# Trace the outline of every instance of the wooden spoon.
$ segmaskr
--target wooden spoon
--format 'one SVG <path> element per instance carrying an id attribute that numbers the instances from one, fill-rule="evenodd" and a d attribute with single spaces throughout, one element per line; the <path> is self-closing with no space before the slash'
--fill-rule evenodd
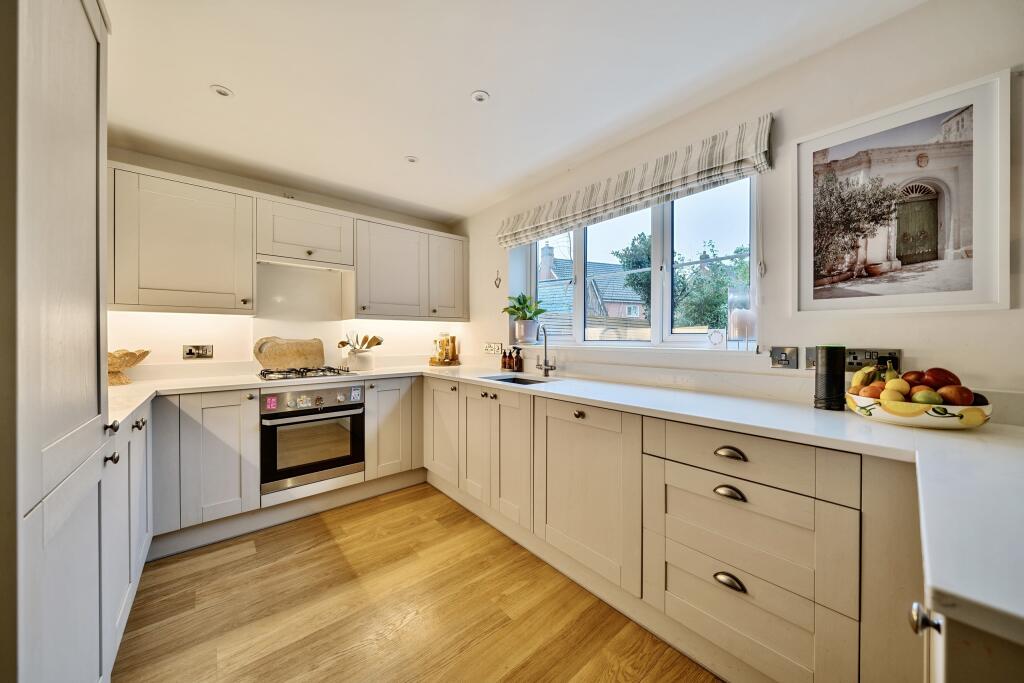
<path id="1" fill-rule="evenodd" d="M 374 335 L 369 340 L 366 345 L 367 349 L 373 348 L 382 344 L 383 340 L 381 337 Z"/>
<path id="2" fill-rule="evenodd" d="M 364 335 L 361 340 L 360 343 L 360 347 L 361 349 L 365 349 L 367 344 L 369 340 L 369 336 L 368 335 Z"/>

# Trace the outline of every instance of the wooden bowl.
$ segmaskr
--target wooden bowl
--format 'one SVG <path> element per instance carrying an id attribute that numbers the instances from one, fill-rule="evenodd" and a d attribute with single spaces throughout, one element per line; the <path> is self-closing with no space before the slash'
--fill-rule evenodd
<path id="1" fill-rule="evenodd" d="M 138 350 L 132 351 L 124 349 L 119 349 L 112 352 L 108 352 L 108 386 L 116 386 L 129 384 L 132 381 L 124 374 L 123 370 L 133 367 L 138 364 L 148 356 L 150 352 L 149 350 Z"/>
<path id="2" fill-rule="evenodd" d="M 880 400 L 847 393 L 846 400 L 848 409 L 860 416 L 877 421 L 906 426 L 939 429 L 968 429 L 980 426 L 989 421 L 993 410 L 990 404 L 970 406 L 933 405 L 908 402 Z"/>

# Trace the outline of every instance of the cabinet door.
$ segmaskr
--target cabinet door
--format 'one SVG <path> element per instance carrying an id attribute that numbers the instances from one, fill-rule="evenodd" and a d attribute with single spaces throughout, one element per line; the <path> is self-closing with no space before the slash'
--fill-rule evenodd
<path id="1" fill-rule="evenodd" d="M 535 532 L 549 543 L 613 583 L 639 597 L 641 593 L 641 465 L 641 416 L 583 405 L 538 398 L 535 402 L 535 475 L 534 480 Z"/>
<path id="2" fill-rule="evenodd" d="M 258 203 L 258 220 L 257 249 L 259 253 L 319 262 L 346 265 L 354 265 L 354 220 L 346 215 L 287 204 L 261 198 Z"/>
<path id="3" fill-rule="evenodd" d="M 424 466 L 430 471 L 454 485 L 458 486 L 459 434 L 459 385 L 453 381 L 447 381 L 434 378 L 426 378 L 424 389 Z"/>
<path id="4" fill-rule="evenodd" d="M 531 486 L 532 400 L 530 395 L 511 391 L 497 391 L 497 399 L 493 400 L 491 428 L 492 449 L 490 468 L 490 492 L 491 506 L 509 519 L 527 528 L 532 528 Z"/>
<path id="5" fill-rule="evenodd" d="M 424 317 L 428 316 L 428 234 L 417 231 L 359 220 L 357 224 L 356 314 Z"/>
<path id="6" fill-rule="evenodd" d="M 17 357 L 7 360 L 17 366 L 18 508 L 23 516 L 104 444 L 107 412 L 105 279 L 106 149 L 106 28 L 95 0 L 79 2 L 22 2 L 17 50 L 18 88 L 9 92 L 9 105 L 18 109 L 17 314 L 5 327 L 15 325 L 18 333 Z"/>
<path id="7" fill-rule="evenodd" d="M 461 427 L 459 434 L 459 456 L 458 487 L 470 495 L 485 504 L 490 505 L 490 469 L 494 446 L 493 437 L 497 432 L 497 412 L 493 406 L 498 395 L 478 385 L 462 384 L 460 388 L 459 411 L 459 423 Z"/>
<path id="8" fill-rule="evenodd" d="M 101 488 L 101 588 L 103 660 L 105 671 L 112 670 L 120 638 L 126 624 L 130 607 L 129 599 L 132 580 L 131 523 L 131 475 L 132 463 L 131 440 L 127 424 L 114 438 L 114 452 L 103 462 Z"/>
<path id="9" fill-rule="evenodd" d="M 149 427 L 151 416 L 151 404 L 147 403 L 133 414 L 131 424 L 126 426 L 130 431 L 130 453 L 129 472 L 131 483 L 130 487 L 131 576 L 133 582 L 137 581 L 141 574 L 153 533 L 152 512 L 152 490 L 151 431 Z"/>
<path id="10" fill-rule="evenodd" d="M 259 478 L 259 414 L 254 392 L 238 391 L 180 395 L 180 414 L 181 526 L 186 527 L 255 509 L 260 506 Z"/>
<path id="11" fill-rule="evenodd" d="M 430 315 L 437 317 L 465 317 L 465 295 L 464 244 L 463 240 L 434 235 L 429 235 L 429 293 Z"/>
<path id="12" fill-rule="evenodd" d="M 365 480 L 392 475 L 412 468 L 412 444 L 413 428 L 411 378 L 379 379 L 367 384 L 365 402 L 366 417 Z"/>
<path id="13" fill-rule="evenodd" d="M 253 310 L 254 218 L 253 198 L 197 185 L 117 169 L 115 173 L 114 237 L 115 241 L 115 303 L 152 306 Z"/>
<path id="14" fill-rule="evenodd" d="M 153 421 L 146 431 L 151 432 L 151 445 L 153 530 L 154 535 L 176 531 L 181 528 L 180 429 L 180 396 L 156 396 L 152 402 Z"/>
<path id="15" fill-rule="evenodd" d="M 103 619 L 101 610 L 101 521 L 106 511 L 102 509 L 104 469 L 104 459 L 115 447 L 111 439 L 87 459 L 22 520 L 19 533 L 19 659 L 20 681 L 97 681 L 103 673 L 101 646 Z"/>

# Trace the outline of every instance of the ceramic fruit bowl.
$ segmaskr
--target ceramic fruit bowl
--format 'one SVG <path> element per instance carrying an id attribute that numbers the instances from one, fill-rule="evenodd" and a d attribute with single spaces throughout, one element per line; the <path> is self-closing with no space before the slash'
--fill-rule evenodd
<path id="1" fill-rule="evenodd" d="M 150 351 L 141 349 L 134 351 L 123 349 L 119 349 L 112 352 L 108 352 L 108 386 L 117 386 L 129 384 L 132 381 L 124 374 L 123 370 L 133 367 L 142 361 L 149 355 Z"/>
<path id="2" fill-rule="evenodd" d="M 898 425 L 939 429 L 968 429 L 978 427 L 989 421 L 992 411 L 991 404 L 964 406 L 923 404 L 903 401 L 884 400 L 846 393 L 847 407 L 853 412 L 865 418 Z"/>

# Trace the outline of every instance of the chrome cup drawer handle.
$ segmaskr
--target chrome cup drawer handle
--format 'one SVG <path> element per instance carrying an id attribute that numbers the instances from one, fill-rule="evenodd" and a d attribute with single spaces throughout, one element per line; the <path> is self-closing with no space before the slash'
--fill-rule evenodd
<path id="1" fill-rule="evenodd" d="M 731 485 L 723 484 L 714 488 L 713 492 L 720 496 L 741 502 L 748 502 L 746 496 L 737 488 Z"/>
<path id="2" fill-rule="evenodd" d="M 739 449 L 732 446 L 723 445 L 714 451 L 715 456 L 737 461 L 748 462 L 748 457 Z"/>
<path id="3" fill-rule="evenodd" d="M 740 579 L 728 572 L 716 572 L 713 576 L 714 579 L 721 584 L 735 591 L 742 593 L 747 593 L 747 589 Z"/>

